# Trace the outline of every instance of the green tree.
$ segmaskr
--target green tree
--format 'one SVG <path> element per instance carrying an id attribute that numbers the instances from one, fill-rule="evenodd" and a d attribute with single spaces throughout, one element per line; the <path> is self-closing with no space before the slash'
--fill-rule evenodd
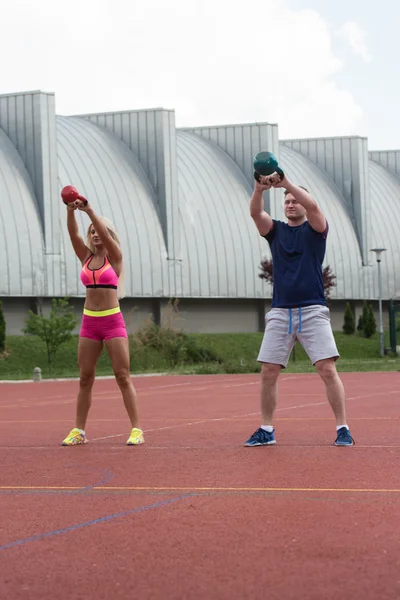
<path id="1" fill-rule="evenodd" d="M 376 333 L 377 329 L 377 325 L 373 309 L 372 305 L 369 305 L 369 314 L 370 326 L 372 331 L 372 335 L 374 335 Z"/>
<path id="2" fill-rule="evenodd" d="M 46 344 L 48 364 L 51 373 L 52 367 L 52 363 L 59 347 L 64 343 L 70 340 L 77 322 L 73 307 L 68 303 L 68 299 L 52 299 L 52 308 L 50 313 L 47 317 L 43 314 L 41 306 L 37 314 L 30 310 L 29 315 L 25 321 L 24 333 L 37 336 Z"/>
<path id="3" fill-rule="evenodd" d="M 372 307 L 370 304 L 367 308 L 366 317 L 364 322 L 364 326 L 363 330 L 364 334 L 364 337 L 369 338 L 376 333 L 376 322 Z"/>
<path id="4" fill-rule="evenodd" d="M 6 326 L 2 303 L 0 300 L 0 352 L 4 352 L 5 348 L 6 332 Z"/>
<path id="5" fill-rule="evenodd" d="M 350 303 L 347 303 L 344 315 L 344 319 L 343 330 L 345 334 L 350 335 L 351 335 L 355 333 L 355 321 L 353 313 L 351 309 Z"/>
<path id="6" fill-rule="evenodd" d="M 366 301 L 364 299 L 363 304 L 362 318 L 363 328 L 363 332 L 364 330 L 365 324 L 367 323 L 368 319 L 368 306 Z"/>

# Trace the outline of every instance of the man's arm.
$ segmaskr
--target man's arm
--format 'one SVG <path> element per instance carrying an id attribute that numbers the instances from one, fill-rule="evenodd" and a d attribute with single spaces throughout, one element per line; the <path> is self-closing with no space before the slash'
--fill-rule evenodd
<path id="1" fill-rule="evenodd" d="M 263 191 L 271 188 L 271 184 L 262 185 L 255 180 L 254 191 L 250 201 L 250 214 L 261 236 L 266 236 L 273 226 L 273 221 L 271 217 L 264 209 Z"/>

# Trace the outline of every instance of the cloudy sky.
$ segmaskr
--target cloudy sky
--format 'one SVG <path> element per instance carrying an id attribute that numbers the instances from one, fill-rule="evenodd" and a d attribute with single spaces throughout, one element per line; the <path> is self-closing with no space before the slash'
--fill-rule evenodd
<path id="1" fill-rule="evenodd" d="M 93 112 L 160 107 L 175 109 L 177 126 L 192 126 L 263 121 L 279 123 L 279 138 L 351 135 L 368 136 L 370 149 L 400 148 L 400 122 L 398 118 L 400 99 L 397 29 L 400 18 L 400 4 L 394 0 L 380 0 L 379 5 L 358 0 L 238 0 L 236 9 L 233 1 L 219 0 L 73 0 L 61 3 L 48 0 L 33 3 L 29 0 L 15 0 L 2 10 L 2 35 L 0 39 L 2 62 L 0 94 L 39 89 L 55 93 L 57 113 L 65 115 Z"/>

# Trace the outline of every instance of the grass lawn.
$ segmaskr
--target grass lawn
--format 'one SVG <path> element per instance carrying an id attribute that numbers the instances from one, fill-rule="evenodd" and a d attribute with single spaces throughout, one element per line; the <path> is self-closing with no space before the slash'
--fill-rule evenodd
<path id="1" fill-rule="evenodd" d="M 137 342 L 135 337 L 131 337 L 131 373 L 167 372 L 176 373 L 247 373 L 258 372 L 260 368 L 256 360 L 263 333 L 249 333 L 247 334 L 189 334 L 188 338 L 198 347 L 211 351 L 218 360 L 211 362 L 195 362 L 187 360 L 173 366 L 167 354 Z M 45 345 L 38 338 L 29 336 L 8 336 L 6 342 L 6 351 L 0 357 L 0 379 L 32 379 L 34 367 L 41 367 L 43 377 L 74 377 L 78 376 L 77 355 L 78 336 L 74 336 L 70 341 L 59 348 L 54 360 L 51 372 L 48 365 Z M 356 335 L 348 336 L 339 331 L 334 333 L 341 357 L 337 364 L 338 371 L 400 371 L 400 358 L 387 356 L 380 358 L 379 353 L 379 342 L 377 333 L 370 340 Z M 288 366 L 287 372 L 311 372 L 315 370 L 301 346 L 297 344 Z M 105 349 L 98 361 L 97 375 L 112 375 L 111 365 Z"/>

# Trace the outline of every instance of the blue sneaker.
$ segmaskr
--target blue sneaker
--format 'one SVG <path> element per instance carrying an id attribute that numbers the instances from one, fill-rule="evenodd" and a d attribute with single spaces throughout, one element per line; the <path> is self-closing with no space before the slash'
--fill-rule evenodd
<path id="1" fill-rule="evenodd" d="M 271 445 L 276 443 L 274 432 L 268 432 L 261 428 L 258 428 L 252 435 L 244 444 L 244 446 L 252 447 L 257 446 Z"/>
<path id="2" fill-rule="evenodd" d="M 341 427 L 337 432 L 337 437 L 335 441 L 335 445 L 342 446 L 351 446 L 355 443 L 351 435 L 349 430 L 345 427 Z"/>

